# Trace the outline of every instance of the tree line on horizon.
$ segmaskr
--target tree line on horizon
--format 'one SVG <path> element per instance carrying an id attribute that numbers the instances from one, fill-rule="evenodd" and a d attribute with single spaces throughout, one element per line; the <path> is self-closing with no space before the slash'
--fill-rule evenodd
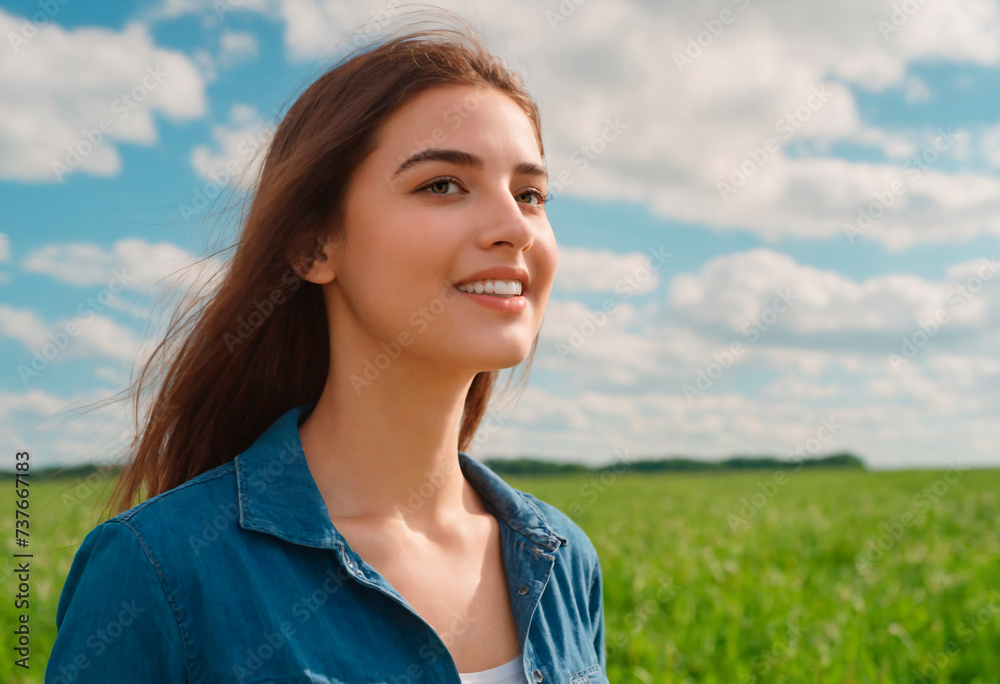
<path id="1" fill-rule="evenodd" d="M 645 472 L 684 471 L 700 471 L 719 472 L 752 469 L 785 469 L 798 466 L 799 462 L 768 456 L 735 456 L 722 460 L 712 461 L 679 457 L 656 459 L 635 459 L 629 462 L 623 461 L 601 466 L 592 466 L 576 463 L 559 463 L 542 459 L 525 457 L 514 459 L 489 458 L 482 460 L 484 464 L 499 475 L 549 475 L 572 474 L 598 474 L 612 471 L 618 473 L 626 471 Z M 853 454 L 845 452 L 822 457 L 802 459 L 802 468 L 817 467 L 866 470 L 866 466 L 862 459 Z"/>
<path id="2" fill-rule="evenodd" d="M 558 462 L 537 458 L 524 457 L 515 459 L 490 458 L 482 460 L 484 464 L 499 475 L 530 475 L 595 474 L 612 471 L 617 473 L 626 470 L 641 472 L 682 471 L 723 471 L 749 469 L 778 469 L 797 466 L 798 462 L 767 456 L 754 457 L 736 456 L 724 460 L 712 461 L 686 458 L 638 459 L 627 462 L 622 461 L 602 466 L 589 466 L 584 464 Z M 51 467 L 32 469 L 32 474 L 39 478 L 70 477 L 79 479 L 90 476 L 104 468 L 107 476 L 116 477 L 120 472 L 122 466 L 102 466 L 87 464 L 75 466 Z M 820 467 L 866 469 L 864 462 L 854 454 L 841 453 L 819 458 L 802 459 L 802 467 Z M 12 471 L 0 471 L 0 478 L 14 479 L 16 473 Z"/>

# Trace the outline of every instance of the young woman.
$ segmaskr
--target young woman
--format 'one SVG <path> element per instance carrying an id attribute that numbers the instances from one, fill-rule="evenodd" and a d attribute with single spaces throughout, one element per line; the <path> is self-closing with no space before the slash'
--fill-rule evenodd
<path id="1" fill-rule="evenodd" d="M 545 213 L 546 177 L 538 111 L 518 76 L 485 50 L 474 30 L 461 28 L 411 29 L 359 50 L 313 83 L 292 106 L 274 135 L 230 265 L 168 360 L 166 373 L 114 496 L 118 514 L 89 533 L 76 555 L 58 606 L 58 631 L 45 682 L 242 683 L 284 682 L 399 683 L 606 683 L 601 564 L 587 535 L 559 509 L 511 486 L 465 453 L 482 419 L 498 372 L 532 358 L 557 263 L 555 238 Z M 182 328 L 177 319 L 156 354 L 163 354 Z"/>

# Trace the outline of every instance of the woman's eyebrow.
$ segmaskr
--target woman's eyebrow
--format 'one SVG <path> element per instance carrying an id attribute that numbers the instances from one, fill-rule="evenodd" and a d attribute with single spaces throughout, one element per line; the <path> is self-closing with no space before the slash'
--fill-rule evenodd
<path id="1" fill-rule="evenodd" d="M 473 168 L 482 169 L 485 165 L 484 159 L 474 154 L 458 150 L 444 149 L 429 149 L 414 154 L 403 162 L 391 176 L 391 180 L 395 180 L 402 173 L 420 163 L 431 161 L 443 161 Z M 516 165 L 514 171 L 515 175 L 529 175 L 548 179 L 548 174 L 544 167 L 532 162 L 522 161 Z"/>

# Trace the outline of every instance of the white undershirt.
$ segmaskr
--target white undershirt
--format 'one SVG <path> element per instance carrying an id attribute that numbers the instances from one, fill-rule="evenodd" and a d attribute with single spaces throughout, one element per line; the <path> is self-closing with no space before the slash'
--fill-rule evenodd
<path id="1" fill-rule="evenodd" d="M 487 670 L 470 673 L 460 673 L 461 684 L 528 684 L 523 672 L 522 657 L 519 653 L 513 660 L 501 665 Z"/>

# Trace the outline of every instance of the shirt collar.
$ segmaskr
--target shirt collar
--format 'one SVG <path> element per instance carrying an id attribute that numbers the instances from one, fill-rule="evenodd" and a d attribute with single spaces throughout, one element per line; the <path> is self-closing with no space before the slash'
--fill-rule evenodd
<path id="1" fill-rule="evenodd" d="M 323 548 L 344 547 L 344 539 L 332 524 L 327 507 L 309 470 L 297 428 L 312 410 L 314 404 L 303 404 L 286 411 L 246 450 L 235 458 L 241 527 L 268 533 L 294 543 Z M 553 530 L 538 507 L 523 494 L 513 488 L 486 466 L 459 450 L 458 456 L 462 473 L 478 493 L 491 513 L 508 526 L 537 544 L 552 550 L 568 543 L 566 537 Z"/>

